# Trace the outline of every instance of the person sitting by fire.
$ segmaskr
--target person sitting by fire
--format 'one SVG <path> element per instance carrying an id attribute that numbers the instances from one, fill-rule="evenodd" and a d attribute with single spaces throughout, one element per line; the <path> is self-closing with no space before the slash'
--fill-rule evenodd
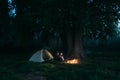
<path id="1" fill-rule="evenodd" d="M 57 52 L 56 60 L 59 61 L 64 61 L 65 60 L 63 54 L 64 53 L 61 53 Z"/>

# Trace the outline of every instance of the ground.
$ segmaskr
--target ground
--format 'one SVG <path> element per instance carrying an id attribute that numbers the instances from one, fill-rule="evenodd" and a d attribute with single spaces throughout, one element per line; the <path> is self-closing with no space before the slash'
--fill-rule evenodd
<path id="1" fill-rule="evenodd" d="M 62 63 L 54 61 L 43 63 L 37 63 L 29 62 L 28 60 L 31 55 L 26 53 L 27 54 L 11 54 L 5 53 L 0 55 L 0 80 L 120 80 L 120 58 L 119 60 L 120 55 L 119 52 L 101 51 L 103 52 L 98 51 L 100 52 L 96 51 L 98 52 L 94 52 L 90 54 L 89 54 L 86 60 L 80 64 L 74 65 Z"/>

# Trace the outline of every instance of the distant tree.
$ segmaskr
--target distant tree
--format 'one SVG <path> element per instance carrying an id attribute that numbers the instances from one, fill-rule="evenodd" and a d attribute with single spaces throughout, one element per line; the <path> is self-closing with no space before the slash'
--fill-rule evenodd
<path id="1" fill-rule="evenodd" d="M 0 0 L 0 37 L 5 39 L 5 38 L 9 37 L 5 34 L 8 34 L 8 29 L 9 31 L 8 26 L 9 21 L 8 12 L 8 1 L 6 0 Z"/>
<path id="2" fill-rule="evenodd" d="M 2 43 L 6 44 L 7 43 L 8 44 L 10 42 L 14 42 L 15 33 L 15 29 L 13 28 L 15 28 L 14 25 L 14 20 L 12 15 L 12 18 L 10 14 L 12 14 L 11 9 L 15 8 L 11 6 L 13 5 L 8 3 L 10 2 L 9 1 L 11 0 L 0 0 L 0 35 L 1 41 L 4 41 L 0 43 L 4 44 Z"/>

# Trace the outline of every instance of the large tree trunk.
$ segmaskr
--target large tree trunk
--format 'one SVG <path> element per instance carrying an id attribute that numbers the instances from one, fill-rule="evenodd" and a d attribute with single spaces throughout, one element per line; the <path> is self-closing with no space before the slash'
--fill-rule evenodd
<path id="1" fill-rule="evenodd" d="M 75 34 L 73 39 L 74 41 L 74 51 L 75 57 L 79 59 L 84 58 L 83 46 L 82 41 L 82 34 L 80 30 L 76 28 L 75 30 Z"/>
<path id="2" fill-rule="evenodd" d="M 67 48 L 67 56 L 69 57 L 76 58 L 80 60 L 82 59 L 80 58 L 84 58 L 84 55 L 82 41 L 82 34 L 80 30 L 76 28 L 72 29 L 70 28 L 66 28 L 66 34 Z"/>

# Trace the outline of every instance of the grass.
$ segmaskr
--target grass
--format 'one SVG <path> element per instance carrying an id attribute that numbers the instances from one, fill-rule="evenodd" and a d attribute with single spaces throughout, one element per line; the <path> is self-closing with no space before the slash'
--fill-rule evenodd
<path id="1" fill-rule="evenodd" d="M 89 55 L 86 61 L 85 61 L 81 64 L 73 65 L 60 63 L 52 61 L 52 62 L 41 63 L 37 63 L 29 62 L 28 60 L 30 56 L 31 55 L 24 55 L 18 54 L 20 55 L 8 54 L 1 54 L 0 57 L 1 61 L 0 59 L 0 80 L 39 80 L 36 78 L 42 78 L 42 80 L 120 80 L 120 65 L 119 52 L 99 52 L 95 53 L 95 52 L 90 55 Z"/>

